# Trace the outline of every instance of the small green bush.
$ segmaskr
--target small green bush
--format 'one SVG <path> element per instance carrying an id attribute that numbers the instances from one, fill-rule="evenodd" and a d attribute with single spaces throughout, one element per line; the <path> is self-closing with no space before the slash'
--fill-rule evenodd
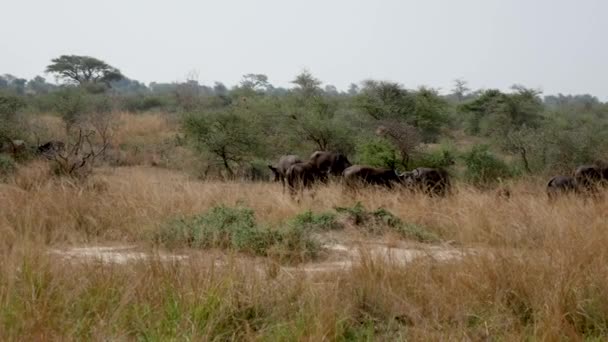
<path id="1" fill-rule="evenodd" d="M 367 140 L 363 143 L 359 144 L 356 149 L 359 161 L 362 164 L 377 167 L 396 168 L 398 161 L 398 153 L 394 146 L 389 141 L 379 138 L 371 140 Z"/>
<path id="2" fill-rule="evenodd" d="M 16 168 L 16 164 L 15 162 L 10 156 L 6 155 L 0 154 L 0 180 L 4 179 L 11 174 L 15 172 Z"/>
<path id="3" fill-rule="evenodd" d="M 387 231 L 393 231 L 404 237 L 416 240 L 422 242 L 434 242 L 439 241 L 439 237 L 435 234 L 418 225 L 404 222 L 389 211 L 383 208 L 379 208 L 373 211 L 367 211 L 359 201 L 354 207 L 336 207 L 335 210 L 339 213 L 346 214 L 353 221 L 355 225 L 372 234 L 381 234 Z"/>
<path id="4" fill-rule="evenodd" d="M 173 220 L 162 226 L 155 236 L 155 241 L 161 245 L 172 248 L 179 247 L 186 247 L 206 249 L 213 248 L 231 249 L 242 252 L 263 256 L 276 256 L 285 261 L 303 261 L 316 257 L 321 246 L 311 235 L 311 230 L 299 225 L 288 225 L 282 229 L 271 229 L 259 226 L 256 222 L 253 211 L 249 208 L 220 206 L 212 208 L 208 213 Z"/>
<path id="5" fill-rule="evenodd" d="M 297 229 L 311 231 L 327 231 L 340 229 L 341 225 L 336 221 L 336 214 L 329 212 L 327 212 L 316 214 L 309 210 L 303 213 L 298 215 L 293 219 L 291 223 L 293 227 Z"/>
<path id="6" fill-rule="evenodd" d="M 447 168 L 455 164 L 456 155 L 453 149 L 449 147 L 443 147 L 439 149 L 434 151 L 415 154 L 412 159 L 408 165 L 408 169 L 413 169 L 419 167 L 444 168 Z"/>
<path id="7" fill-rule="evenodd" d="M 462 156 L 466 166 L 465 178 L 470 182 L 477 185 L 484 185 L 498 181 L 501 178 L 508 178 L 512 176 L 512 171 L 506 163 L 499 159 L 490 152 L 488 145 L 476 145 L 468 152 Z"/>

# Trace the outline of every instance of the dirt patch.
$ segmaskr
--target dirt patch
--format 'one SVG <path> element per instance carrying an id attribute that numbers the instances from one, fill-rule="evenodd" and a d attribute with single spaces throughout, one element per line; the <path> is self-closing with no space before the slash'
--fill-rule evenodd
<path id="1" fill-rule="evenodd" d="M 282 266 L 281 270 L 288 274 L 300 272 L 311 273 L 345 271 L 361 261 L 363 257 L 370 257 L 377 260 L 384 260 L 399 264 L 405 264 L 421 257 L 429 257 L 438 262 L 457 260 L 472 252 L 471 250 L 459 249 L 448 246 L 430 246 L 421 244 L 415 245 L 398 244 L 374 241 L 356 242 L 351 241 L 347 243 L 331 243 L 324 246 L 327 256 L 323 261 L 308 263 L 296 266 Z M 136 245 L 121 245 L 119 246 L 90 246 L 51 250 L 50 253 L 68 261 L 93 262 L 99 262 L 107 264 L 126 264 L 134 262 L 149 260 L 159 260 L 165 262 L 183 262 L 187 260 L 205 259 L 212 256 L 206 254 L 214 254 L 215 264 L 221 267 L 223 258 L 216 254 L 199 251 L 187 255 L 156 251 L 152 252 L 140 250 Z M 243 257 L 243 262 L 253 261 Z M 262 267 L 256 263 L 256 267 Z"/>
<path id="2" fill-rule="evenodd" d="M 151 259 L 163 261 L 180 261 L 188 258 L 189 256 L 165 253 L 148 253 L 137 250 L 137 246 L 88 246 L 86 247 L 76 247 L 62 250 L 58 249 L 51 250 L 50 253 L 57 255 L 67 260 L 80 261 L 96 261 L 109 264 L 123 264 Z"/>

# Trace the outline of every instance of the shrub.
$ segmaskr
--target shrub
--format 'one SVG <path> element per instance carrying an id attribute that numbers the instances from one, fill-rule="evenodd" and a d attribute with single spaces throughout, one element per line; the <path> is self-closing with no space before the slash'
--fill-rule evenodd
<path id="1" fill-rule="evenodd" d="M 416 156 L 408 166 L 411 170 L 417 167 L 446 168 L 452 166 L 455 162 L 456 157 L 454 151 L 448 148 L 443 148 L 438 150 L 426 153 L 421 153 Z"/>
<path id="2" fill-rule="evenodd" d="M 15 172 L 16 168 L 16 166 L 15 162 L 11 157 L 6 155 L 0 154 L 0 180 L 4 179 L 11 174 Z"/>
<path id="3" fill-rule="evenodd" d="M 363 164 L 378 167 L 395 168 L 398 161 L 398 154 L 396 149 L 391 143 L 384 139 L 377 138 L 377 139 L 370 140 L 360 144 L 357 147 L 357 153 L 360 163 Z"/>
<path id="4" fill-rule="evenodd" d="M 231 249 L 242 252 L 263 256 L 275 256 L 284 261 L 301 261 L 315 258 L 320 247 L 319 243 L 311 237 L 310 230 L 298 225 L 288 225 L 283 229 L 275 230 L 259 226 L 256 222 L 253 211 L 248 208 L 239 207 L 235 208 L 220 206 L 212 208 L 208 213 L 173 220 L 164 225 L 155 235 L 155 239 L 159 244 L 169 247 L 178 247 L 183 246 L 202 249 L 215 248 Z"/>
<path id="5" fill-rule="evenodd" d="M 292 220 L 291 224 L 295 229 L 307 231 L 327 231 L 340 229 L 341 225 L 336 221 L 336 216 L 334 213 L 328 212 L 316 214 L 309 210 L 303 213 L 298 215 Z"/>
<path id="6" fill-rule="evenodd" d="M 508 165 L 491 153 L 487 145 L 476 145 L 468 152 L 462 156 L 466 166 L 465 176 L 467 180 L 477 185 L 485 185 L 499 180 L 499 178 L 507 178 L 513 175 Z"/>
<path id="7" fill-rule="evenodd" d="M 339 213 L 346 214 L 353 222 L 356 226 L 372 234 L 381 234 L 390 231 L 395 232 L 404 237 L 416 240 L 422 242 L 435 242 L 439 240 L 437 235 L 418 225 L 404 222 L 389 211 L 383 208 L 379 208 L 373 211 L 367 211 L 359 201 L 354 207 L 336 207 L 335 210 Z"/>

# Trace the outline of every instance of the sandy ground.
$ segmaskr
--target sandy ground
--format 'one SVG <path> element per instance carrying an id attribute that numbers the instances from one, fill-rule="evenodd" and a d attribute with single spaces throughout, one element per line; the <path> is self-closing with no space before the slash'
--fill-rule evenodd
<path id="1" fill-rule="evenodd" d="M 383 241 L 365 240 L 349 240 L 351 241 L 329 242 L 324 245 L 325 256 L 322 260 L 293 266 L 281 266 L 281 270 L 288 274 L 296 272 L 314 273 L 321 272 L 333 272 L 347 270 L 361 261 L 361 257 L 371 257 L 376 260 L 383 259 L 391 262 L 404 264 L 422 257 L 429 257 L 438 262 L 461 259 L 465 254 L 477 252 L 471 249 L 457 248 L 447 245 L 409 244 L 405 242 L 392 243 Z M 181 262 L 213 259 L 216 266 L 221 266 L 226 258 L 216 251 L 190 251 L 174 253 L 163 251 L 155 251 L 145 250 L 136 245 L 122 245 L 108 246 L 96 245 L 94 246 L 84 246 L 59 249 L 54 249 L 48 252 L 63 260 L 73 262 L 100 262 L 106 264 L 126 264 L 140 261 L 151 260 L 166 262 Z M 243 261 L 252 262 L 254 258 L 243 257 Z"/>

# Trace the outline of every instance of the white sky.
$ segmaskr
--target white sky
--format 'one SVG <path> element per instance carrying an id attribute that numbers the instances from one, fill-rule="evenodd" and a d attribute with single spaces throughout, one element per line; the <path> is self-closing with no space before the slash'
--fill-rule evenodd
<path id="1" fill-rule="evenodd" d="M 318 78 L 341 89 L 368 78 L 397 81 L 410 88 L 424 85 L 449 90 L 455 78 L 464 77 L 472 88 L 507 88 L 515 83 L 542 89 L 546 94 L 563 93 L 589 93 L 608 100 L 608 0 L 403 0 L 399 1 L 321 0 L 296 1 L 286 0 L 175 0 L 171 1 L 139 0 L 0 0 L 2 33 L 0 59 L 0 72 L 28 78 L 41 74 L 52 58 L 65 54 L 91 55 L 117 67 L 127 76 L 148 83 L 182 81 L 192 69 L 198 72 L 200 82 L 211 85 L 216 80 L 232 86 L 246 73 L 265 73 L 276 86 L 286 86 L 303 68 L 307 68 Z"/>

